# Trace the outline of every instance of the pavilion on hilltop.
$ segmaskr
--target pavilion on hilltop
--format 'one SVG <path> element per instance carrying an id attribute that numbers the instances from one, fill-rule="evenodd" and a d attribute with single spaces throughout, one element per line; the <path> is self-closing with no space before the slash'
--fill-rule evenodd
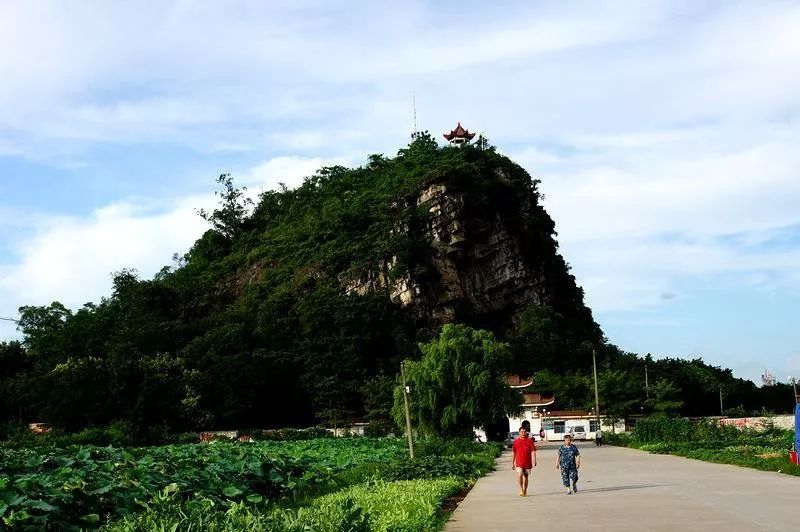
<path id="1" fill-rule="evenodd" d="M 450 144 L 455 145 L 467 144 L 475 137 L 476 133 L 470 132 L 461 125 L 459 120 L 456 128 L 451 131 L 452 132 L 442 134 L 444 137 Z"/>

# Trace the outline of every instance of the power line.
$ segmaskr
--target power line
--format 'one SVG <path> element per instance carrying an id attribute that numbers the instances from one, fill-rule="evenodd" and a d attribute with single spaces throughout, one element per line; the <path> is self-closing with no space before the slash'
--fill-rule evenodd
<path id="1" fill-rule="evenodd" d="M 15 323 L 19 323 L 19 320 L 11 318 L 1 317 L 0 316 L 0 320 L 6 321 L 10 321 Z"/>

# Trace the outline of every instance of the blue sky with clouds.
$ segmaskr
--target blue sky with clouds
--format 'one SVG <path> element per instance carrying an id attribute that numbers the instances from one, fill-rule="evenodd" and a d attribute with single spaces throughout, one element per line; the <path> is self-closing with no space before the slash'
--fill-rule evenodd
<path id="1" fill-rule="evenodd" d="M 325 163 L 361 164 L 369 153 L 393 153 L 407 142 L 412 128 L 412 95 L 416 95 L 418 125 L 439 134 L 459 121 L 480 132 L 541 180 L 547 209 L 556 220 L 561 247 L 609 339 L 623 348 L 657 356 L 698 356 L 752 379 L 768 368 L 780 378 L 800 372 L 800 175 L 800 5 L 796 2 L 601 2 L 404 2 L 155 2 L 0 2 L 0 247 L 0 315 L 15 316 L 17 306 L 59 300 L 74 307 L 108 293 L 111 271 L 130 266 L 149 276 L 189 246 L 205 227 L 193 210 L 213 203 L 213 177 L 228 170 L 254 191 L 297 182 Z M 0 338 L 17 335 L 11 325 L 0 321 Z"/>

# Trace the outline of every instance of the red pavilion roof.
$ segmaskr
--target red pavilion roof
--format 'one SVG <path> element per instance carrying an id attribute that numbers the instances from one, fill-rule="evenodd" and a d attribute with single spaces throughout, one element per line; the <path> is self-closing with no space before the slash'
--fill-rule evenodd
<path id="1" fill-rule="evenodd" d="M 471 133 L 462 126 L 459 121 L 456 128 L 449 133 L 444 133 L 443 135 L 446 140 L 451 141 L 454 139 L 461 138 L 468 140 L 473 139 L 476 133 Z"/>

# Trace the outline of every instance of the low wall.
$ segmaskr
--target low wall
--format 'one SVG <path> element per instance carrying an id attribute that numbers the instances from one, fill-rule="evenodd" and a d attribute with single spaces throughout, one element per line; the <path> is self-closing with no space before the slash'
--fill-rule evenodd
<path id="1" fill-rule="evenodd" d="M 784 416 L 761 417 L 731 418 L 724 418 L 717 420 L 720 424 L 732 426 L 739 428 L 747 428 L 762 429 L 770 423 L 779 428 L 790 429 L 794 429 L 794 416 L 790 415 L 782 415 Z"/>

